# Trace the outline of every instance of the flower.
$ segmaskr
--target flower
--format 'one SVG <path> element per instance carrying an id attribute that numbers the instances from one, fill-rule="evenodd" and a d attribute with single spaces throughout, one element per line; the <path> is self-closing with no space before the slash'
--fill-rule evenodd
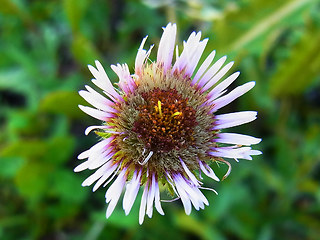
<path id="1" fill-rule="evenodd" d="M 91 81 L 103 90 L 104 96 L 88 86 L 78 93 L 95 108 L 79 105 L 82 111 L 104 123 L 100 126 L 89 126 L 85 132 L 86 136 L 93 129 L 101 138 L 99 142 L 78 156 L 79 159 L 88 159 L 75 168 L 76 172 L 88 169 L 96 171 L 83 182 L 82 186 L 88 186 L 96 182 L 93 191 L 102 186 L 110 185 L 105 195 L 107 206 L 106 217 L 110 217 L 124 189 L 123 206 L 125 214 L 129 214 L 141 186 L 144 186 L 140 206 L 139 223 L 142 224 L 145 214 L 152 217 L 154 207 L 160 214 L 164 215 L 160 198 L 160 188 L 168 190 L 169 194 L 181 200 L 186 214 L 190 214 L 192 206 L 197 210 L 209 204 L 201 190 L 206 189 L 201 181 L 203 173 L 214 180 L 220 181 L 208 163 L 217 162 L 224 162 L 230 167 L 224 178 L 230 174 L 231 166 L 226 159 L 252 159 L 251 155 L 260 155 L 260 151 L 251 149 L 250 145 L 259 143 L 261 139 L 241 134 L 220 132 L 224 129 L 250 122 L 256 119 L 257 112 L 247 111 L 215 115 L 216 111 L 228 104 L 254 87 L 255 82 L 249 82 L 227 93 L 226 88 L 239 76 L 239 72 L 234 73 L 225 79 L 221 80 L 234 64 L 231 62 L 222 67 L 226 60 L 226 56 L 213 63 L 215 51 L 211 52 L 195 73 L 198 63 L 207 43 L 208 39 L 200 40 L 202 32 L 193 32 L 185 43 L 180 55 L 176 46 L 176 61 L 172 64 L 176 34 L 176 25 L 169 23 L 165 28 L 159 44 L 156 62 L 147 62 L 153 45 L 148 51 L 143 49 L 147 37 L 143 38 L 136 57 L 134 74 L 130 74 L 128 66 L 124 64 L 111 65 L 112 70 L 119 76 L 118 89 L 113 86 L 100 62 L 96 61 L 96 67 L 88 66 L 95 79 Z"/>

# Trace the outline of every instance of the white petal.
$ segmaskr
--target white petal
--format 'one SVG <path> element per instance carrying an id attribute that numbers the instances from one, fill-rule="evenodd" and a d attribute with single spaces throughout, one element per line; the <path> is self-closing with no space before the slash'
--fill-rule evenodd
<path id="1" fill-rule="evenodd" d="M 111 128 L 111 126 L 101 125 L 99 126 L 91 126 L 87 127 L 85 131 L 85 135 L 88 135 L 92 130 L 97 129 L 106 129 Z M 119 133 L 117 132 L 112 132 L 115 133 Z M 107 131 L 105 132 L 109 132 L 111 131 Z"/>
<path id="2" fill-rule="evenodd" d="M 112 166 L 108 171 L 104 173 L 102 177 L 97 181 L 93 188 L 93 192 L 97 190 L 105 181 L 107 181 L 108 178 L 115 172 L 118 167 L 118 165 L 116 164 Z"/>
<path id="3" fill-rule="evenodd" d="M 145 62 L 149 56 L 153 47 L 153 45 L 151 45 L 148 51 L 144 50 L 143 47 L 146 41 L 148 36 L 146 36 L 142 41 L 140 47 L 139 47 L 135 62 L 135 72 L 136 74 L 140 74 L 142 70 L 143 66 L 145 63 Z"/>
<path id="4" fill-rule="evenodd" d="M 96 152 L 97 151 L 99 152 L 109 147 L 109 144 L 113 141 L 115 137 L 113 136 L 109 137 L 111 138 L 105 139 L 97 143 L 88 150 L 85 151 L 78 156 L 78 159 L 84 159 L 89 157 L 92 152 Z"/>
<path id="5" fill-rule="evenodd" d="M 215 75 L 208 81 L 207 81 L 206 85 L 202 88 L 203 93 L 204 92 L 206 91 L 219 81 L 231 68 L 233 66 L 234 62 L 231 62 L 229 63 L 225 66 Z"/>
<path id="6" fill-rule="evenodd" d="M 194 77 L 192 81 L 192 85 L 193 85 L 201 78 L 204 73 L 208 68 L 211 64 L 213 59 L 214 59 L 215 55 L 216 52 L 214 51 L 212 52 L 211 52 L 202 64 Z"/>
<path id="7" fill-rule="evenodd" d="M 106 202 L 109 203 L 106 213 L 106 218 L 110 218 L 109 217 L 112 213 L 120 197 L 121 193 L 126 181 L 126 172 L 127 168 L 124 168 L 120 173 L 116 180 L 113 183 L 107 191 L 105 197 L 106 195 Z"/>
<path id="8" fill-rule="evenodd" d="M 126 187 L 126 191 L 123 198 L 123 208 L 125 212 L 126 215 L 128 215 L 131 210 L 132 207 L 138 193 L 140 187 L 141 173 L 141 169 L 137 175 L 137 172 L 135 171 L 133 176 L 131 180 L 127 185 Z"/>
<path id="9" fill-rule="evenodd" d="M 187 194 L 184 189 L 180 184 L 178 179 L 174 178 L 175 183 L 176 187 L 177 190 L 181 198 L 181 200 L 183 204 L 185 211 L 186 214 L 189 215 L 190 215 L 191 211 L 191 204 L 189 196 Z"/>
<path id="10" fill-rule="evenodd" d="M 148 187 L 146 184 L 142 195 L 140 207 L 139 214 L 139 224 L 141 225 L 143 223 L 146 209 L 146 204 L 148 192 Z"/>
<path id="11" fill-rule="evenodd" d="M 239 112 L 224 114 L 216 115 L 215 118 L 216 118 L 216 122 L 214 124 L 215 126 L 211 129 L 214 130 L 223 129 L 241 125 L 252 121 L 256 119 L 257 113 L 258 112 L 252 111 L 241 111 L 243 112 Z"/>
<path id="12" fill-rule="evenodd" d="M 159 64 L 163 64 L 164 71 L 168 70 L 171 64 L 174 50 L 176 34 L 176 25 L 174 24 L 169 23 L 163 30 L 164 30 L 163 34 L 160 40 L 157 55 L 157 63 Z"/>
<path id="13" fill-rule="evenodd" d="M 213 108 L 210 112 L 214 112 L 221 108 L 225 106 L 236 99 L 237 98 L 241 96 L 253 88 L 255 84 L 255 82 L 249 82 L 247 83 L 242 85 L 236 88 L 226 95 L 223 96 L 219 98 L 214 101 L 213 102 L 214 107 Z"/>
<path id="14" fill-rule="evenodd" d="M 101 95 L 97 93 L 98 94 L 93 94 L 87 91 L 81 90 L 80 92 L 79 90 L 79 95 L 82 97 L 89 103 L 96 108 L 102 110 L 106 112 L 117 112 L 115 109 L 109 106 L 108 105 L 109 100 L 105 98 Z M 99 95 L 101 96 L 98 96 Z"/>
<path id="15" fill-rule="evenodd" d="M 120 95 L 116 92 L 113 86 L 104 69 L 99 61 L 95 61 L 95 63 L 97 68 L 96 70 L 93 66 L 89 65 L 88 66 L 89 69 L 93 75 L 95 77 L 96 81 L 92 81 L 94 84 L 117 99 L 122 99 Z"/>
<path id="16" fill-rule="evenodd" d="M 92 170 L 97 168 L 99 167 L 110 160 L 113 156 L 115 153 L 110 151 L 114 150 L 113 148 L 109 150 L 104 153 L 100 156 L 94 159 L 88 167 L 88 169 Z"/>
<path id="17" fill-rule="evenodd" d="M 201 163 L 203 162 L 199 161 L 200 168 L 202 171 L 204 173 L 209 177 L 216 181 L 220 181 L 219 179 L 214 172 L 206 163 Z"/>
<path id="18" fill-rule="evenodd" d="M 215 99 L 219 96 L 220 96 L 222 91 L 223 91 L 240 75 L 240 72 L 235 72 L 219 84 L 213 88 L 209 94 L 208 95 L 208 102 L 209 102 Z"/>
<path id="19" fill-rule="evenodd" d="M 252 160 L 251 154 L 252 155 L 260 155 L 261 153 L 260 151 L 256 150 L 252 150 L 251 147 L 237 147 L 239 148 L 232 146 L 234 147 L 219 147 L 214 149 L 214 151 L 211 151 L 210 150 L 209 155 L 217 157 L 231 158 L 236 159 L 241 159 Z"/>
<path id="20" fill-rule="evenodd" d="M 115 114 L 109 113 L 102 111 L 89 107 L 85 106 L 79 105 L 78 106 L 82 111 L 91 116 L 102 121 L 106 121 L 110 118 L 115 116 L 113 115 Z"/>
<path id="21" fill-rule="evenodd" d="M 115 105 L 113 101 L 112 101 L 107 98 L 106 98 L 89 86 L 87 85 L 85 85 L 86 90 L 92 94 L 94 94 L 96 99 L 97 98 L 100 100 L 98 101 L 104 102 L 104 103 L 112 108 Z"/>
<path id="22" fill-rule="evenodd" d="M 198 210 L 200 206 L 204 203 L 207 205 L 208 205 L 208 201 L 207 200 L 203 194 L 198 188 L 198 186 L 192 186 L 183 178 L 185 177 L 180 176 L 179 178 L 179 182 L 180 184 L 184 189 L 188 195 L 194 206 L 197 210 Z"/>
<path id="23" fill-rule="evenodd" d="M 91 175 L 86 179 L 85 180 L 84 182 L 83 180 L 82 186 L 89 186 L 94 182 L 104 175 L 106 173 L 107 173 L 110 168 L 111 166 L 112 168 L 112 164 L 111 162 L 107 162 L 96 171 L 95 172 L 95 173 Z"/>
<path id="24" fill-rule="evenodd" d="M 224 63 L 228 57 L 224 56 L 221 58 L 210 67 L 207 71 L 201 78 L 198 84 L 199 87 L 201 88 L 217 73 Z"/>
<path id="25" fill-rule="evenodd" d="M 151 182 L 150 187 L 147 198 L 147 208 L 146 212 L 150 219 L 152 217 L 153 209 L 153 205 L 155 194 L 155 189 L 154 174 L 153 174 Z"/>
<path id="26" fill-rule="evenodd" d="M 181 165 L 182 163 L 183 168 L 185 171 L 187 175 L 190 179 L 194 185 L 199 186 L 200 186 L 200 185 L 198 181 L 194 175 L 188 168 L 184 162 L 180 159 Z"/>
<path id="27" fill-rule="evenodd" d="M 164 215 L 164 213 L 161 206 L 160 199 L 160 193 L 158 183 L 156 179 L 155 182 L 155 206 L 158 212 L 162 215 Z"/>
<path id="28" fill-rule="evenodd" d="M 231 144 L 246 145 L 248 145 L 249 146 L 253 144 L 257 144 L 262 141 L 261 140 L 260 138 L 257 138 L 246 135 L 235 133 L 219 133 L 217 137 L 219 138 L 215 139 L 216 142 Z"/>

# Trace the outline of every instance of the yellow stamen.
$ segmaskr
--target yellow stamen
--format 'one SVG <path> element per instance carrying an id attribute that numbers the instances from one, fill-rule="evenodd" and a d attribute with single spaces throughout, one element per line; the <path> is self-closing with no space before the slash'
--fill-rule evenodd
<path id="1" fill-rule="evenodd" d="M 162 102 L 158 100 L 158 111 L 160 115 L 161 118 L 162 116 L 161 103 Z"/>
<path id="2" fill-rule="evenodd" d="M 178 116 L 178 115 L 182 115 L 182 112 L 176 112 L 172 114 L 171 117 Z"/>

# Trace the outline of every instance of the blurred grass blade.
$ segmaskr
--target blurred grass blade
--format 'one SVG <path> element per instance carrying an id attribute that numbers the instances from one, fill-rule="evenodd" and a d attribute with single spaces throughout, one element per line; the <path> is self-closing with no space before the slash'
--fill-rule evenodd
<path id="1" fill-rule="evenodd" d="M 306 0 L 282 1 L 272 0 L 270 1 L 258 0 L 247 6 L 231 10 L 225 13 L 225 15 L 214 23 L 214 32 L 216 33 L 212 40 L 208 43 L 212 45 L 211 48 L 226 52 L 233 53 L 244 49 L 249 52 L 260 51 L 265 38 L 272 30 L 277 29 L 283 24 L 302 21 L 302 14 L 305 10 L 315 0 Z"/>
<path id="2" fill-rule="evenodd" d="M 298 43 L 293 49 L 288 59 L 280 63 L 277 70 L 271 79 L 270 86 L 271 93 L 275 96 L 279 96 L 294 95 L 303 93 L 307 87 L 309 87 L 315 78 L 319 74 L 320 64 L 320 32 L 316 30 L 316 25 L 308 28 L 301 39 Z"/>

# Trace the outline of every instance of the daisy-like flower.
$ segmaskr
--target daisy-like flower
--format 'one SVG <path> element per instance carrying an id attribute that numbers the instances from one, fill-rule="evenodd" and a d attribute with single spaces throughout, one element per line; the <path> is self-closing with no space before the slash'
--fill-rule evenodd
<path id="1" fill-rule="evenodd" d="M 99 126 L 91 126 L 86 129 L 85 134 L 93 130 L 101 137 L 99 142 L 78 156 L 79 159 L 88 159 L 75 168 L 76 172 L 88 169 L 96 171 L 83 182 L 82 186 L 88 186 L 94 183 L 93 192 L 101 186 L 110 185 L 105 195 L 107 205 L 106 218 L 111 215 L 123 191 L 123 207 L 125 214 L 129 214 L 141 186 L 143 190 L 140 206 L 139 223 L 142 224 L 145 214 L 152 217 L 154 207 L 160 214 L 164 215 L 160 198 L 160 189 L 167 189 L 173 199 L 181 199 L 186 214 L 190 214 L 192 206 L 197 210 L 209 204 L 202 191 L 202 173 L 216 181 L 220 181 L 208 164 L 215 162 L 222 162 L 230 166 L 224 178 L 230 173 L 231 165 L 226 159 L 252 159 L 251 155 L 260 155 L 260 151 L 251 149 L 250 145 L 259 143 L 261 139 L 241 134 L 220 132 L 223 129 L 233 127 L 256 120 L 257 112 L 247 111 L 216 115 L 216 111 L 225 106 L 254 87 L 255 82 L 249 82 L 229 92 L 225 89 L 240 75 L 236 72 L 221 80 L 232 66 L 233 62 L 224 65 L 226 56 L 213 63 L 215 51 L 211 52 L 195 72 L 198 63 L 207 43 L 208 39 L 201 40 L 201 32 L 193 32 L 184 44 L 181 54 L 176 46 L 176 61 L 172 63 L 175 47 L 176 25 L 169 23 L 165 28 L 159 44 L 156 62 L 147 62 L 153 45 L 148 51 L 143 49 L 147 37 L 143 38 L 136 57 L 134 74 L 130 73 L 127 64 L 111 65 L 112 70 L 119 76 L 118 89 L 113 86 L 100 62 L 96 61 L 96 67 L 88 66 L 95 79 L 91 81 L 103 91 L 103 96 L 87 85 L 79 94 L 94 107 L 79 106 L 82 111 L 104 123 Z"/>

